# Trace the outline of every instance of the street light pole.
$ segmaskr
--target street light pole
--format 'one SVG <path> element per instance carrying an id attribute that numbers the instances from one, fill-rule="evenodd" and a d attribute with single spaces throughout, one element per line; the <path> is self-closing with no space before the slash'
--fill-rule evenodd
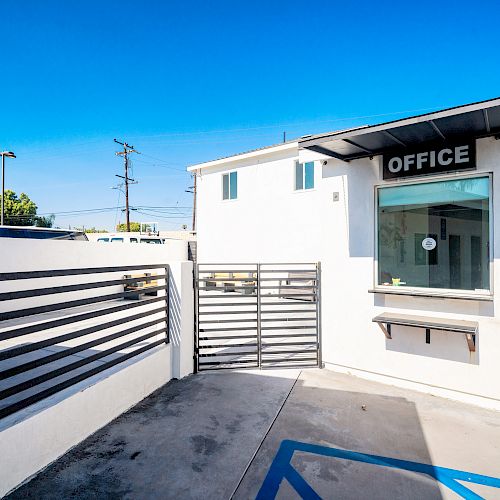
<path id="1" fill-rule="evenodd" d="M 0 225 L 3 226 L 4 224 L 4 208 L 5 186 L 5 158 L 6 156 L 10 158 L 16 158 L 15 154 L 13 152 L 5 151 L 4 152 L 0 152 L 0 154 L 2 157 L 2 189 L 1 204 L 1 208 Z"/>

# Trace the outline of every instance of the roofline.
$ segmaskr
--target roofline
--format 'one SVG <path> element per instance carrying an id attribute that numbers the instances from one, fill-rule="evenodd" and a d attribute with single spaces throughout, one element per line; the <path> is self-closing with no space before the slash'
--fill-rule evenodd
<path id="1" fill-rule="evenodd" d="M 244 153 L 237 154 L 227 157 L 198 164 L 191 165 L 187 167 L 187 171 L 193 171 L 210 167 L 214 167 L 228 164 L 237 161 L 244 160 L 278 152 L 286 151 L 290 149 L 298 148 L 299 144 L 299 140 L 295 140 L 280 144 L 266 147 Z"/>
<path id="2" fill-rule="evenodd" d="M 441 118 L 474 111 L 495 107 L 500 105 L 500 96 L 492 99 L 477 102 L 453 107 L 438 111 L 432 112 L 373 125 L 365 126 L 341 132 L 331 132 L 317 135 L 303 139 L 298 140 L 300 148 L 306 148 L 309 146 L 316 145 L 333 140 L 338 140 L 349 137 L 354 137 L 358 135 L 385 130 Z"/>

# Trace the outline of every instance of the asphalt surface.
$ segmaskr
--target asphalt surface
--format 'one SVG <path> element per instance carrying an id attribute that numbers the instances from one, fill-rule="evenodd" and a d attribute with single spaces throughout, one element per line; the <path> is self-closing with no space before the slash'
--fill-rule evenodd
<path id="1" fill-rule="evenodd" d="M 431 465 L 498 478 L 500 474 L 500 413 L 324 370 L 234 371 L 202 373 L 171 382 L 77 446 L 33 479 L 16 490 L 7 498 L 67 499 L 125 498 L 130 499 L 225 499 L 234 494 L 235 499 L 266 498 L 302 498 L 313 490 L 320 498 L 397 498 L 406 499 L 461 498 L 453 489 L 424 473 L 413 470 L 369 462 L 372 455 L 398 460 L 402 463 Z M 463 485 L 484 498 L 500 498 L 500 489 L 461 481 Z"/>

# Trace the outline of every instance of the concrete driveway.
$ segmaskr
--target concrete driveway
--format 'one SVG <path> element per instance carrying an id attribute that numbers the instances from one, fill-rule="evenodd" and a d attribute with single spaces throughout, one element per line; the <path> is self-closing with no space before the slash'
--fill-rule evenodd
<path id="1" fill-rule="evenodd" d="M 9 498 L 65 499 L 126 498 L 135 499 L 170 498 L 181 499 L 318 498 L 479 498 L 500 498 L 500 414 L 443 399 L 314 368 L 300 372 L 294 370 L 213 372 L 194 375 L 168 384 L 72 450 L 31 481 L 12 493 Z"/>

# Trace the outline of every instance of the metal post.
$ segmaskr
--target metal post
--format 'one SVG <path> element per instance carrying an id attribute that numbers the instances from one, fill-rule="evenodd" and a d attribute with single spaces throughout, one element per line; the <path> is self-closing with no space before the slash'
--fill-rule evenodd
<path id="1" fill-rule="evenodd" d="M 257 350 L 258 358 L 258 366 L 260 370 L 262 367 L 262 354 L 261 331 L 261 302 L 260 279 L 260 270 L 261 264 L 256 264 L 257 276 L 256 275 L 257 283 L 257 344 L 258 352 Z"/>
<path id="2" fill-rule="evenodd" d="M 165 283 L 166 287 L 165 292 L 165 300 L 166 316 L 165 320 L 166 324 L 166 344 L 170 343 L 171 336 L 170 333 L 170 312 L 171 308 L 170 307 L 170 266 L 165 266 Z"/>
<path id="3" fill-rule="evenodd" d="M 5 156 L 6 155 L 2 154 L 2 189 L 1 210 L 1 218 L 0 225 L 4 226 L 4 206 L 5 186 Z"/>
<path id="4" fill-rule="evenodd" d="M 194 273 L 193 277 L 194 281 L 194 328 L 194 355 L 193 353 L 194 361 L 194 371 L 195 373 L 199 372 L 199 311 L 199 264 L 193 262 L 193 269 Z"/>
<path id="5" fill-rule="evenodd" d="M 316 295 L 316 299 L 317 303 L 316 306 L 317 322 L 316 320 L 317 328 L 318 354 L 318 367 L 323 369 L 322 354 L 322 345 L 321 310 L 321 262 L 317 262 L 316 269 L 317 280 L 316 281 L 317 286 Z"/>

